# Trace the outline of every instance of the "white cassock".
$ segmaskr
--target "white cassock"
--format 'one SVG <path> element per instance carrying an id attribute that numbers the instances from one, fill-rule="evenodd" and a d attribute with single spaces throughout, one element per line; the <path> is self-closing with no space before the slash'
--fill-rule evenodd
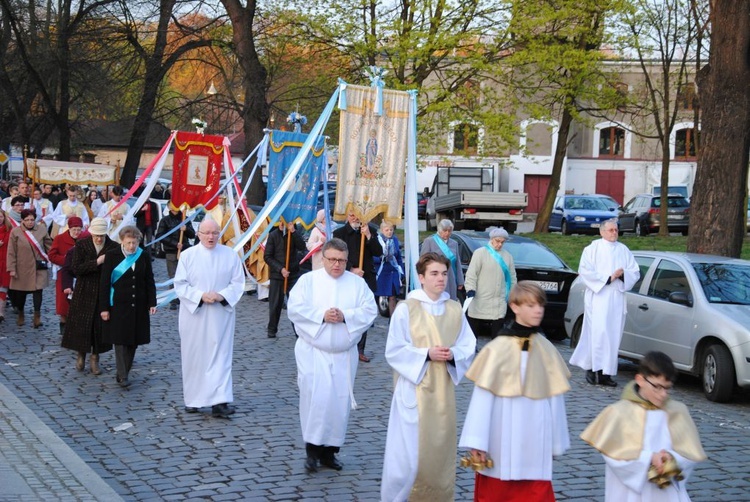
<path id="1" fill-rule="evenodd" d="M 552 479 L 553 456 L 560 456 L 570 447 L 570 440 L 563 394 L 541 399 L 532 399 L 524 396 L 500 397 L 475 385 L 459 442 L 461 448 L 471 448 L 487 452 L 494 462 L 494 468 L 484 468 L 480 474 L 505 481 L 518 480 L 530 480 L 547 481 Z M 521 381 L 525 382 L 528 357 L 528 352 L 524 351 L 520 355 Z"/>
<path id="2" fill-rule="evenodd" d="M 238 255 L 230 248 L 219 244 L 211 250 L 200 244 L 181 252 L 174 279 L 174 289 L 180 301 L 179 322 L 184 400 L 186 406 L 199 408 L 233 401 L 232 382 L 232 359 L 235 324 L 235 306 L 243 296 L 245 280 L 243 267 Z M 224 297 L 228 305 L 217 303 L 200 305 L 202 293 L 213 291 Z"/>
<path id="3" fill-rule="evenodd" d="M 381 501 L 407 501 L 417 475 L 418 465 L 419 411 L 417 405 L 417 388 L 421 382 L 430 363 L 427 359 L 428 348 L 416 348 L 412 343 L 408 305 L 400 303 L 395 310 L 391 318 L 385 356 L 390 365 L 398 375 L 392 400 L 387 433 L 381 491 Z M 475 353 L 476 339 L 463 315 L 461 329 L 452 348 L 455 364 L 445 364 L 453 383 L 457 386 L 472 362 Z M 408 297 L 419 300 L 423 309 L 433 316 L 444 315 L 446 301 L 450 300 L 450 295 L 445 291 L 437 301 L 431 300 L 423 290 L 419 289 L 409 293 Z"/>
<path id="4" fill-rule="evenodd" d="M 638 459 L 630 461 L 613 459 L 602 454 L 606 464 L 605 473 L 605 502 L 689 502 L 690 498 L 686 490 L 686 482 L 697 462 L 692 461 L 680 455 L 674 450 L 668 426 L 667 413 L 662 410 L 648 410 L 646 414 L 646 420 L 643 441 L 643 449 Z M 653 453 L 663 450 L 668 451 L 675 459 L 680 468 L 685 479 L 661 489 L 654 483 L 648 482 L 647 475 L 651 462 Z"/>
<path id="5" fill-rule="evenodd" d="M 631 252 L 624 244 L 601 239 L 593 242 L 584 249 L 579 266 L 579 276 L 586 286 L 584 297 L 584 318 L 580 340 L 569 362 L 585 370 L 601 371 L 607 375 L 616 375 L 618 367 L 618 352 L 625 322 L 626 308 L 625 292 L 629 291 L 640 278 L 640 270 Z M 613 272 L 621 267 L 624 272 L 622 280 L 617 279 L 609 284 L 607 282 Z"/>
<path id="6" fill-rule="evenodd" d="M 48 226 L 52 223 L 56 223 L 60 229 L 58 233 L 62 233 L 67 230 L 67 219 L 71 216 L 77 216 L 81 218 L 83 223 L 84 228 L 88 227 L 90 220 L 88 214 L 83 204 L 77 200 L 71 202 L 68 198 L 58 203 L 54 211 L 46 215 L 43 219 L 46 225 Z"/>
<path id="7" fill-rule="evenodd" d="M 304 442 L 321 446 L 341 446 L 344 442 L 350 409 L 353 404 L 353 387 L 358 364 L 357 342 L 377 317 L 377 306 L 372 292 L 363 279 L 349 272 L 345 272 L 338 278 L 333 278 L 323 268 L 302 275 L 290 292 L 287 307 L 288 317 L 293 324 L 299 337 L 294 348 L 298 372 L 297 380 L 300 392 L 300 418 Z M 345 322 L 328 324 L 323 321 L 325 311 L 334 307 L 343 311 Z"/>

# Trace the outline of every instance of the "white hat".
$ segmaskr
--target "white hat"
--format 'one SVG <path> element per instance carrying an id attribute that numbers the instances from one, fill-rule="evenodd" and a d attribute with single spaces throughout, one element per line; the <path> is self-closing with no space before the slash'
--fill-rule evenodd
<path id="1" fill-rule="evenodd" d="M 105 219 L 98 217 L 92 220 L 88 228 L 89 233 L 93 235 L 99 235 L 97 236 L 107 235 L 108 225 Z"/>

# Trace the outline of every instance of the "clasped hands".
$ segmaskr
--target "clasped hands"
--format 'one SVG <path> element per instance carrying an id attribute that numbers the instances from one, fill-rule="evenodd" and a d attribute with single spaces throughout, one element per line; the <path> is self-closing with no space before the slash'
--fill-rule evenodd
<path id="1" fill-rule="evenodd" d="M 220 303 L 224 301 L 224 297 L 216 292 L 211 291 L 209 292 L 204 292 L 201 297 L 202 302 L 207 304 Z"/>
<path id="2" fill-rule="evenodd" d="M 613 282 L 619 278 L 623 276 L 624 272 L 625 271 L 621 268 L 618 268 L 610 277 L 610 282 Z"/>
<path id="3" fill-rule="evenodd" d="M 449 347 L 435 346 L 428 349 L 428 353 L 430 360 L 435 361 L 448 361 L 453 360 L 453 354 Z"/>
<path id="4" fill-rule="evenodd" d="M 324 322 L 329 323 L 339 323 L 344 322 L 344 313 L 339 309 L 334 307 L 326 310 L 324 314 Z"/>

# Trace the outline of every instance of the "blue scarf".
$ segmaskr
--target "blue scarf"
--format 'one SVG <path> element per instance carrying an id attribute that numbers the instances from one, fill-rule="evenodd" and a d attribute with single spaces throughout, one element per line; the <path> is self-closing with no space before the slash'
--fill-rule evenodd
<path id="1" fill-rule="evenodd" d="M 395 241 L 393 237 L 389 238 L 385 238 L 380 234 L 378 234 L 378 240 L 383 250 L 383 254 L 381 259 L 380 266 L 376 274 L 376 280 L 378 279 L 386 262 L 390 263 L 392 267 L 399 272 L 399 277 L 404 275 L 403 270 L 396 259 L 395 254 Z"/>
<path id="2" fill-rule="evenodd" d="M 444 240 L 437 234 L 432 236 L 434 240 L 437 244 L 441 251 L 444 255 L 450 262 L 456 284 L 458 285 L 457 272 L 457 257 L 452 251 Z"/>
<path id="3" fill-rule="evenodd" d="M 140 256 L 142 252 L 142 248 L 138 247 L 134 253 L 125 257 L 111 273 L 110 303 L 110 307 L 113 305 L 114 287 L 114 283 L 121 278 L 128 269 L 131 268 Z"/>
<path id="4" fill-rule="evenodd" d="M 500 266 L 503 272 L 505 278 L 506 286 L 506 299 L 510 293 L 511 285 L 511 277 L 509 269 L 507 265 L 502 257 L 499 252 L 494 249 L 489 242 L 486 245 L 486 246 L 490 253 L 490 254 Z"/>

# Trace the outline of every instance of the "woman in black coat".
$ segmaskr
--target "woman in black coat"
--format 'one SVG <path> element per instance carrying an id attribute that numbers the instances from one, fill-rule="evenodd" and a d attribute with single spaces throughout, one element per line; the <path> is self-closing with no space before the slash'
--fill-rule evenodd
<path id="1" fill-rule="evenodd" d="M 156 291 L 150 256 L 138 246 L 142 238 L 141 232 L 134 226 L 126 226 L 119 231 L 121 247 L 107 253 L 103 264 L 99 292 L 100 315 L 103 322 L 103 341 L 114 344 L 117 373 L 116 380 L 121 387 L 128 387 L 130 383 L 128 378 L 132 365 L 137 346 L 150 343 L 150 315 L 156 313 Z"/>

